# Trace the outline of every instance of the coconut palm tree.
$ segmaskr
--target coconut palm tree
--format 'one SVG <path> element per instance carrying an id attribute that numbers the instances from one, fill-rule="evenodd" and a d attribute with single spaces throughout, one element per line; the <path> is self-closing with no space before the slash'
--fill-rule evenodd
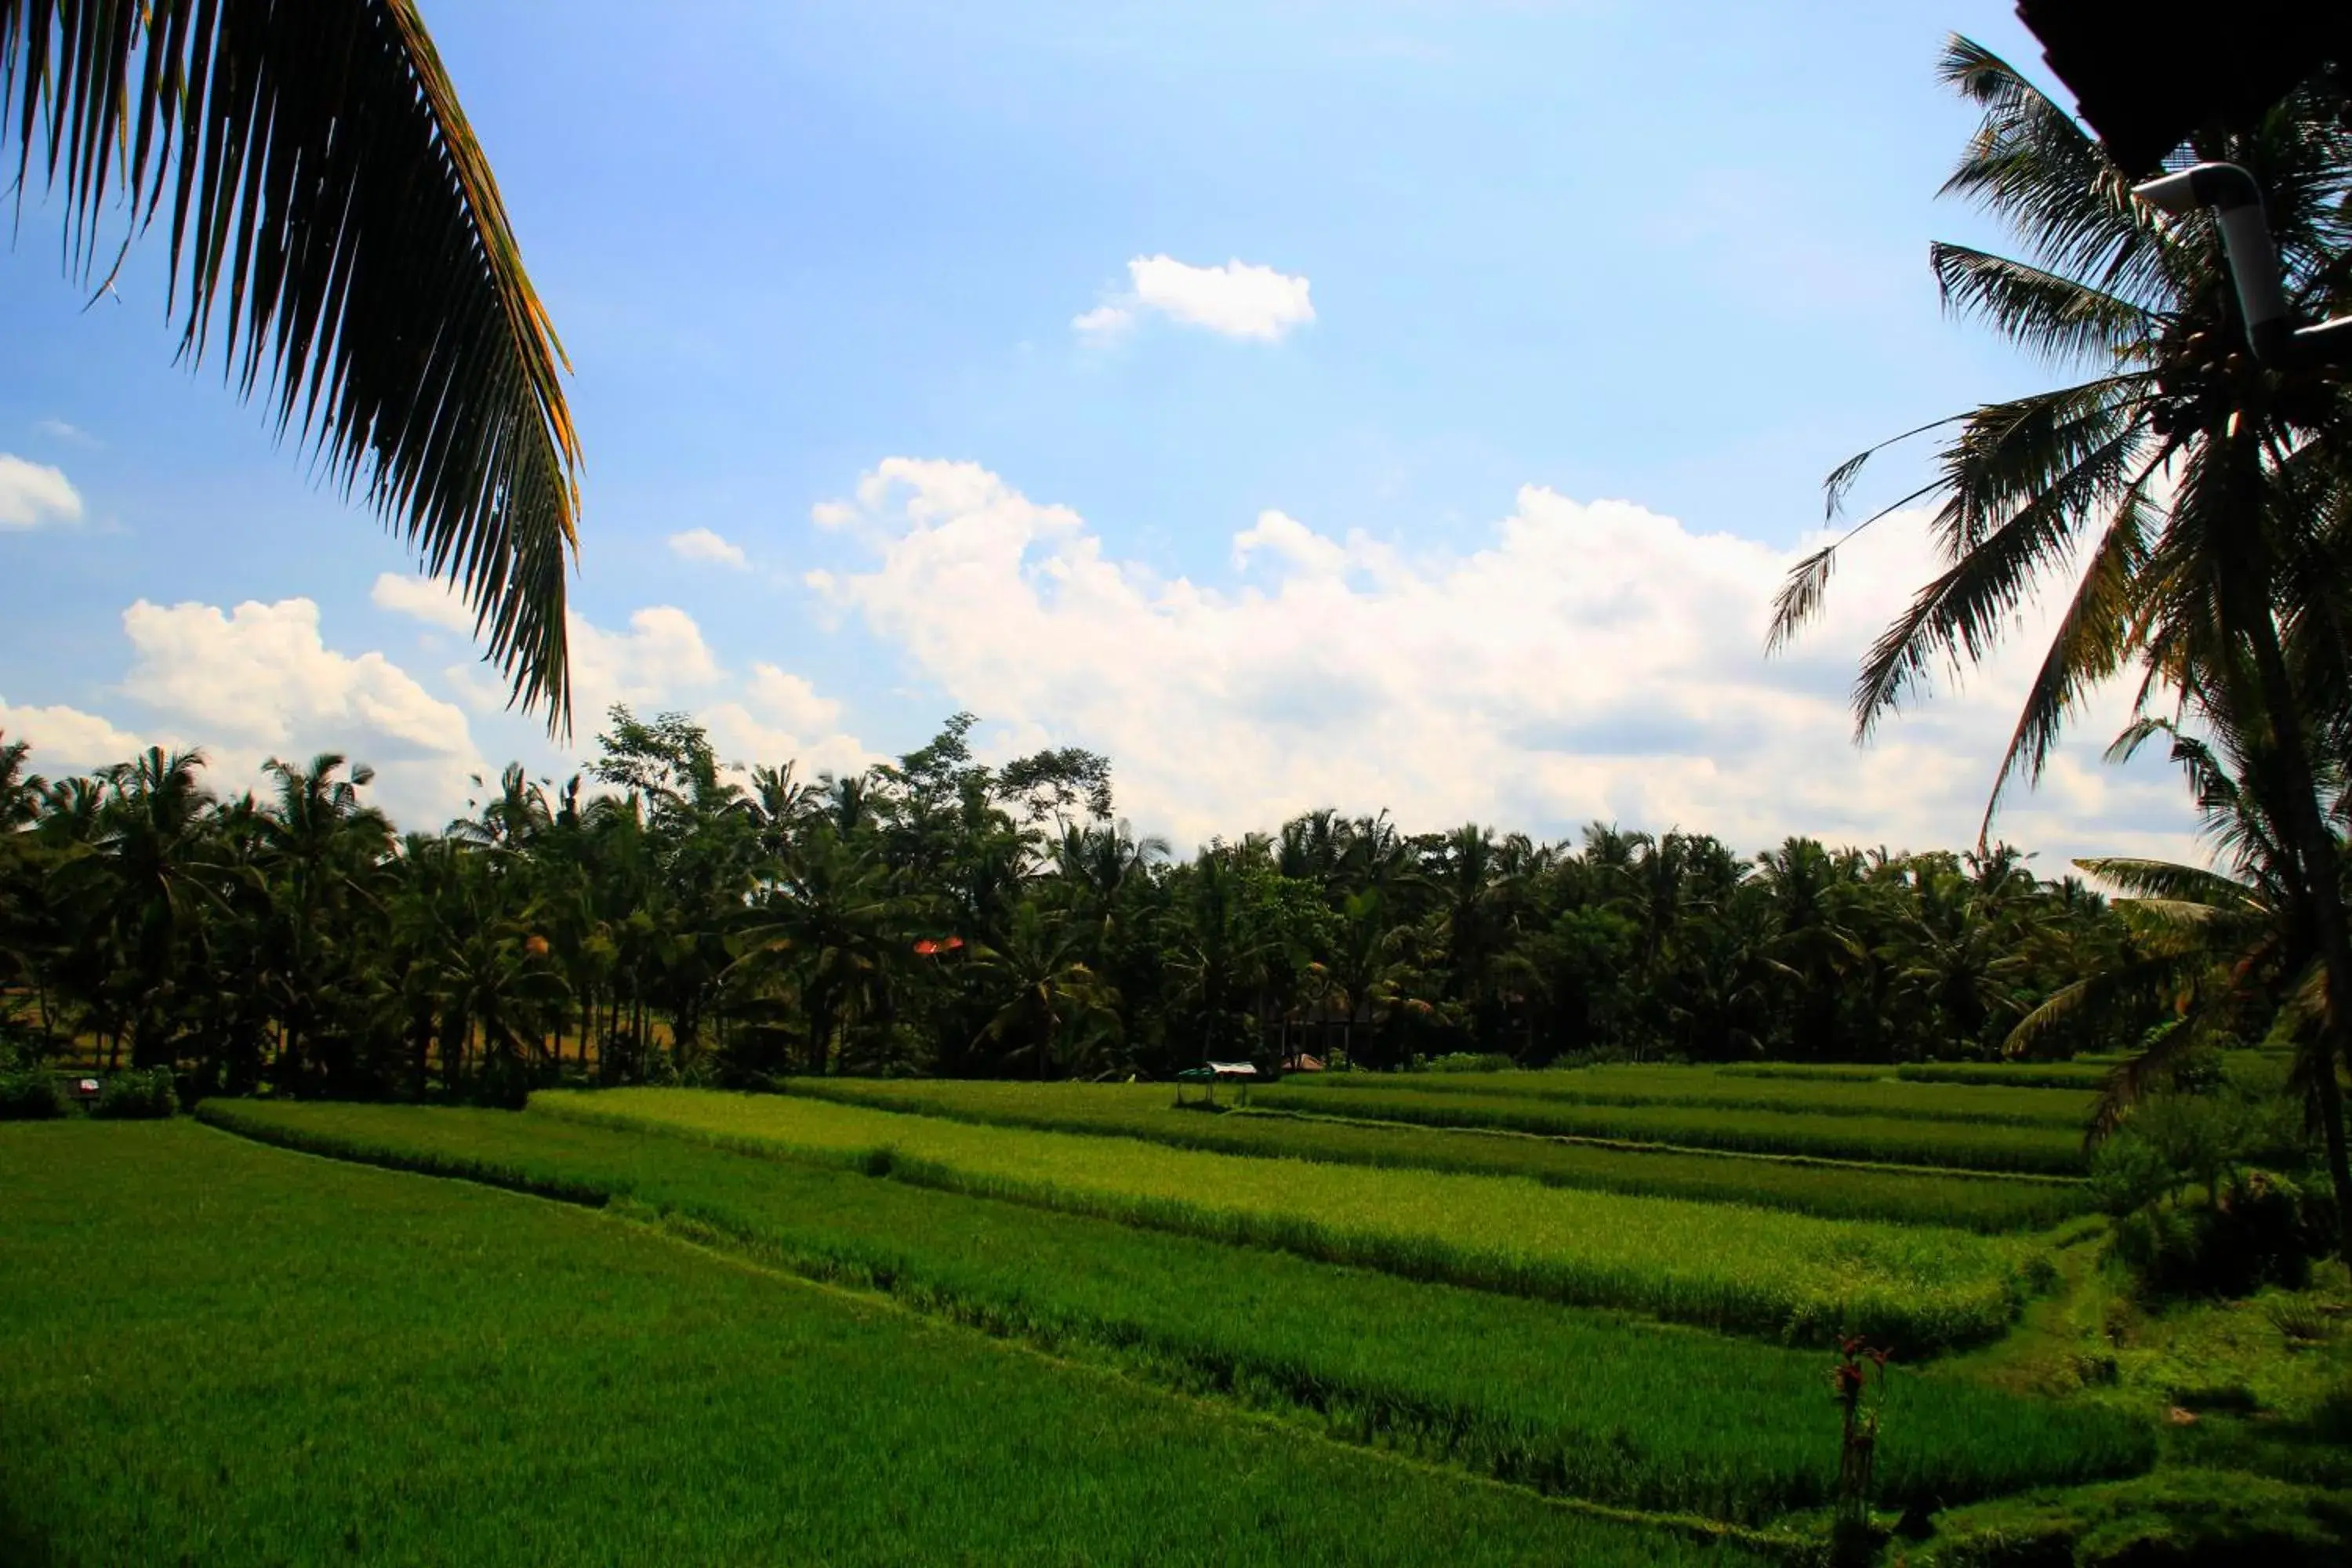
<path id="1" fill-rule="evenodd" d="M 2008 1042 L 2011 1051 L 2029 1051 L 2042 1036 L 2074 1016 L 2151 992 L 2175 1001 L 2179 1026 L 2155 1032 L 2147 1047 L 2118 1068 L 2103 1094 L 2095 1131 L 2104 1132 L 2188 1050 L 2221 1036 L 2269 1026 L 2296 1047 L 2296 1079 L 2320 1128 L 2347 1257 L 2352 1257 L 2352 1173 L 2336 1078 L 2338 1004 L 2288 829 L 2273 813 L 2278 792 L 2255 783 L 2277 765 L 2262 749 L 2273 741 L 2273 726 L 2247 722 L 2217 695 L 2206 694 L 2199 713 L 2210 739 L 2188 732 L 2174 720 L 2153 716 L 2134 722 L 2109 752 L 2120 760 L 2161 737 L 2190 783 L 2206 836 L 2228 868 L 2225 872 L 2144 858 L 2107 858 L 2078 861 L 2084 869 L 2130 895 L 2116 903 L 2137 939 L 2107 963 L 2056 992 L 2018 1023 Z M 2316 779 L 2333 822 L 2343 822 L 2352 799 L 2343 758 L 2325 761 Z M 2345 859 L 2337 839 L 2330 879 L 2341 882 Z"/>
<path id="2" fill-rule="evenodd" d="M 2025 260 L 1941 243 L 1930 254 L 1946 302 L 2046 361 L 2090 367 L 2087 380 L 1977 408 L 1919 431 L 1949 428 L 1934 479 L 1869 521 L 1927 496 L 1941 498 L 1930 525 L 1947 564 L 1869 650 L 1853 694 L 1860 734 L 1918 691 L 1938 668 L 1981 660 L 2035 593 L 2071 570 L 2072 587 L 1998 772 L 1987 826 L 2007 781 L 2037 775 L 2087 694 L 2106 679 L 2137 668 L 2143 702 L 2168 690 L 2190 710 L 2226 707 L 2263 764 L 2243 781 L 2279 835 L 2281 891 L 2312 931 L 2331 993 L 2352 998 L 2352 939 L 2321 777 L 2351 721 L 2352 639 L 2346 637 L 2352 575 L 2352 384 L 2320 364 L 2263 364 L 2248 350 L 2218 231 L 2207 216 L 2173 219 L 2133 197 L 2128 182 L 2072 117 L 1989 50 L 1956 38 L 1944 58 L 1944 79 L 1983 110 L 1982 123 L 1945 190 L 1972 198 L 2010 225 Z M 2352 292 L 2352 135 L 2340 92 L 2315 84 L 2284 100 L 2251 132 L 2199 136 L 2195 155 L 2241 163 L 2263 185 L 2290 294 L 2304 310 L 2326 312 Z M 1780 646 L 1820 606 L 1839 547 L 1833 543 L 1798 565 L 1780 595 L 1770 640 Z M 1864 452 L 1830 476 L 1832 511 L 1872 453 Z M 2346 1008 L 2329 1013 L 2334 1053 L 2344 1054 Z M 2337 1088 L 2332 1071 L 2318 1078 L 2333 1125 Z"/>
<path id="3" fill-rule="evenodd" d="M 36 174 L 65 197 L 69 271 L 110 288 L 133 240 L 168 210 L 170 277 L 184 361 L 201 363 L 219 330 L 230 377 L 247 396 L 264 382 L 279 433 L 294 429 L 347 495 L 356 491 L 462 595 L 519 701 L 568 722 L 564 572 L 576 542 L 578 441 L 557 374 L 564 355 L 524 268 L 495 179 L 412 0 L 0 0 L 0 163 L 13 142 L 19 189 Z M 104 223 L 120 203 L 127 230 L 110 247 Z"/>
<path id="4" fill-rule="evenodd" d="M 994 1006 L 981 1037 L 1008 1047 L 1008 1057 L 1030 1056 L 1038 1079 L 1047 1079 L 1055 1065 L 1056 1048 L 1068 1024 L 1091 1019 L 1116 1019 L 1116 994 L 1082 958 L 1084 932 L 1075 921 L 1050 920 L 1034 900 L 1017 905 L 1006 931 L 995 944 L 977 949 L 973 963 Z"/>

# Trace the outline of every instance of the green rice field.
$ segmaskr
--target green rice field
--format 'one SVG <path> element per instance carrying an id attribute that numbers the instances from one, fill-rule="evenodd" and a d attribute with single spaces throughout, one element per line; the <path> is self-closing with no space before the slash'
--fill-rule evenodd
<path id="1" fill-rule="evenodd" d="M 1062 1215 L 541 1116 L 402 1108 L 215 1104 L 205 1117 L 251 1137 L 397 1167 L 431 1170 L 597 1205 L 635 1205 L 807 1275 L 882 1289 L 923 1309 L 1066 1353 L 1090 1351 L 1166 1382 L 1307 1412 L 1330 1431 L 1455 1462 L 1523 1485 L 1625 1505 L 1753 1521 L 1828 1500 L 1835 1456 L 1818 1442 L 1819 1354 L 1326 1265 L 1076 1215 Z M 2142 1468 L 2152 1456 L 2147 1430 L 2110 1412 L 2063 1410 L 1928 1371 L 1905 1374 L 1903 1409 L 1883 1460 L 1890 1496 L 1953 1499 L 1993 1495 L 2053 1477 L 2085 1479 Z"/>
<path id="2" fill-rule="evenodd" d="M 2090 1093 L 1975 1079 L 1919 1082 L 1897 1079 L 1786 1080 L 1706 1068 L 1614 1066 L 1553 1071 L 1515 1071 L 1486 1074 L 1416 1074 L 1332 1073 L 1291 1079 L 1289 1086 L 1386 1091 L 1406 1087 L 1418 1093 L 1518 1098 L 1601 1106 L 1677 1105 L 1736 1110 L 1772 1110 L 1822 1116 L 1845 1115 L 2067 1129 L 2079 1135 L 2093 1113 Z"/>
<path id="3" fill-rule="evenodd" d="M 1702 1326 L 1821 1342 L 1858 1331 L 1923 1350 L 1979 1342 L 2001 1331 L 2048 1259 L 2037 1245 L 1954 1229 L 1825 1219 L 1768 1209 L 1552 1187 L 1517 1178 L 1243 1158 L 1117 1139 L 975 1125 L 804 1099 L 662 1089 L 540 1094 L 531 1111 L 702 1139 L 725 1146 L 873 1172 L 930 1186 L 1293 1252 L 1312 1258 L 1574 1304 L 1625 1308 Z"/>
<path id="4" fill-rule="evenodd" d="M 1822 1561 L 1841 1461 L 1827 1373 L 1848 1332 L 1893 1352 L 1872 1496 L 1883 1521 L 2032 1517 L 2031 1500 L 2165 1482 L 2162 1406 L 2060 1394 L 2009 1370 L 2082 1272 L 2099 1231 L 2081 1181 L 1952 1162 L 1955 1142 L 2080 1135 L 2026 1111 L 2077 1092 L 1987 1085 L 1649 1068 L 1588 1071 L 1607 1102 L 1561 1092 L 1570 1073 L 1299 1079 L 1255 1090 L 1251 1110 L 1178 1109 L 1169 1086 L 793 1079 L 781 1095 L 660 1089 L 540 1091 L 523 1111 L 213 1099 L 190 1120 L 0 1125 L 0 1552 L 5 1563 L 229 1562 L 1471 1562 L 1797 1564 Z M 1682 1127 L 1746 1120 L 1785 1134 L 1756 1151 L 1463 1124 L 1499 1106 L 1537 1118 L 1643 1117 Z M 1860 1163 L 1792 1148 L 1828 1127 L 1910 1139 L 1909 1157 Z"/>
<path id="5" fill-rule="evenodd" d="M 856 1104 L 986 1124 L 1119 1136 L 1217 1152 L 1424 1170 L 1520 1176 L 1554 1185 L 1759 1205 L 1828 1216 L 1957 1226 L 1989 1232 L 2044 1228 L 2084 1211 L 2090 1196 L 2081 1182 L 2028 1176 L 1943 1172 L 1650 1146 L 1614 1146 L 1588 1141 L 1284 1114 L 1205 1114 L 1175 1107 L 1168 1087 L 908 1079 L 807 1079 L 788 1081 L 790 1091 Z"/>
<path id="6" fill-rule="evenodd" d="M 2087 1163 L 2082 1124 L 1962 1121 L 1838 1109 L 1722 1107 L 1660 1100 L 1598 1104 L 1486 1087 L 1490 1075 L 1465 1076 L 1431 1089 L 1439 1074 L 1394 1079 L 1364 1075 L 1361 1087 L 1339 1087 L 1341 1078 L 1293 1079 L 1253 1089 L 1251 1103 L 1257 1108 L 1438 1127 L 1482 1129 L 1730 1151 L 1981 1171 L 2063 1175 L 2082 1173 Z M 1851 1085 L 1803 1084 L 1800 1089 L 1846 1091 Z"/>
<path id="7" fill-rule="evenodd" d="M 881 1298 L 832 1293 L 572 1205 L 299 1156 L 183 1121 L 0 1126 L 0 1560 L 15 1564 L 416 1563 L 539 1567 L 549 1563 L 1364 1562 L 1391 1555 L 1402 1540 L 1451 1563 L 1730 1565 L 1765 1560 L 1698 1530 L 1643 1529 L 1252 1420 L 893 1309 Z"/>

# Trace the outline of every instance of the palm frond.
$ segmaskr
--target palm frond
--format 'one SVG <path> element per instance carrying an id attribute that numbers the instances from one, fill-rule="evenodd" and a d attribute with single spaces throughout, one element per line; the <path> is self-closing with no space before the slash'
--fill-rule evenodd
<path id="1" fill-rule="evenodd" d="M 2162 216 L 2133 197 L 2128 182 L 2072 115 L 1992 51 L 1957 36 L 1948 42 L 1939 72 L 1946 82 L 1983 110 L 1983 121 L 1942 191 L 1969 198 L 2008 223 L 2025 241 L 2036 259 L 2053 272 L 2088 282 L 2104 291 L 2152 305 L 2163 297 L 2169 266 L 2168 236 Z"/>
<path id="2" fill-rule="evenodd" d="M 2118 377 L 1982 409 L 1970 417 L 1945 466 L 1950 495 L 1934 523 L 1951 565 L 1917 592 L 1907 610 L 1872 645 L 1855 685 L 1853 699 L 1857 734 L 1864 737 L 1943 661 L 1956 667 L 1985 658 L 2040 577 L 2069 560 L 2084 521 L 2130 492 L 2141 436 L 2128 386 L 2137 377 Z"/>
<path id="3" fill-rule="evenodd" d="M 1945 306 L 1956 314 L 1983 316 L 2004 336 L 2048 362 L 2066 362 L 2102 353 L 2113 358 L 2151 336 L 2158 323 L 2150 311 L 2115 295 L 2051 271 L 1960 245 L 1938 241 L 1930 247 L 1930 258 Z"/>
<path id="4" fill-rule="evenodd" d="M 496 183 L 412 0 L 0 0 L 0 153 L 14 136 L 20 197 L 39 145 L 47 184 L 67 197 L 68 267 L 87 279 L 112 197 L 129 200 L 125 248 L 169 203 L 171 310 L 180 320 L 182 357 L 201 363 L 219 331 L 228 376 L 246 397 L 266 380 L 276 426 L 298 437 L 346 496 L 356 492 L 463 595 L 517 701 L 569 725 L 564 578 L 576 542 L 578 440 L 560 384 L 561 345 L 525 272 Z"/>
<path id="5" fill-rule="evenodd" d="M 2222 910 L 2245 910 L 2255 897 L 2253 889 L 2214 871 L 2179 863 L 2128 857 L 2078 858 L 2074 863 L 2086 873 L 2121 889 L 2139 901 L 2168 900 Z"/>
<path id="6" fill-rule="evenodd" d="M 2021 773 L 2030 783 L 2038 782 L 2066 721 L 2095 687 L 2120 669 L 2132 647 L 2131 585 L 2148 536 L 2161 522 L 2150 514 L 2144 490 L 2145 470 L 2126 494 L 2085 569 L 2035 676 L 2005 752 L 1980 824 L 1979 839 L 1987 838 L 2009 783 Z"/>

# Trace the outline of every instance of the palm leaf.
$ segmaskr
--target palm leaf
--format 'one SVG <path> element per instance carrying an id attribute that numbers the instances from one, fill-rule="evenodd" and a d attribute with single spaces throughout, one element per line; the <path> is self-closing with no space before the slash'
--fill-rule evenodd
<path id="1" fill-rule="evenodd" d="M 20 195 L 40 146 L 47 184 L 68 198 L 68 266 L 88 278 L 110 197 L 129 198 L 128 246 L 169 202 L 171 299 L 185 361 L 201 363 L 219 331 L 227 374 L 246 397 L 266 380 L 276 427 L 294 431 L 346 496 L 356 491 L 465 597 L 517 701 L 569 726 L 564 577 L 576 541 L 578 439 L 560 386 L 561 346 L 526 273 L 492 174 L 411 0 L 0 0 L 0 151 L 15 137 Z"/>
<path id="2" fill-rule="evenodd" d="M 1929 582 L 1867 652 L 1853 699 L 1858 735 L 1866 737 L 1879 720 L 1931 675 L 1939 659 L 1955 667 L 1988 655 L 2040 576 L 2070 559 L 2083 520 L 2132 490 L 2134 460 L 2143 441 L 2131 393 L 2137 377 L 2117 377 L 1980 409 L 1968 420 L 1944 468 L 1950 496 L 1933 523 L 1952 565 Z"/>
<path id="3" fill-rule="evenodd" d="M 1985 110 L 1983 122 L 1942 191 L 1969 197 L 2006 221 L 2050 271 L 2086 281 L 2107 292 L 2152 303 L 2161 298 L 2171 264 L 2164 219 L 2132 195 L 2129 183 L 2071 114 L 1991 51 L 1957 36 L 1949 41 L 1940 68 L 1944 81 Z"/>
<path id="4" fill-rule="evenodd" d="M 2160 901 L 2197 905 L 2209 909 L 2242 910 L 2254 907 L 2254 890 L 2246 885 L 2208 869 L 2176 863 L 2132 857 L 2102 857 L 2077 858 L 2074 864 L 2094 877 L 2119 888 L 2141 902 Z"/>
<path id="5" fill-rule="evenodd" d="M 2031 687 L 2003 758 L 1980 825 L 1979 840 L 1987 837 L 2008 784 L 2021 773 L 2031 784 L 2038 781 L 2065 722 L 2095 687 L 2120 669 L 2132 647 L 2131 585 L 2148 535 L 2160 526 L 2160 519 L 2150 515 L 2143 488 L 2148 474 L 2144 470 L 2128 490 L 2083 574 Z"/>
<path id="6" fill-rule="evenodd" d="M 2148 310 L 2112 294 L 2042 268 L 1959 245 L 1937 241 L 1930 246 L 1930 258 L 1946 307 L 1959 315 L 1983 315 L 2005 336 L 2048 361 L 2069 361 L 2104 350 L 2110 356 L 2124 353 L 2155 334 L 2158 322 Z"/>

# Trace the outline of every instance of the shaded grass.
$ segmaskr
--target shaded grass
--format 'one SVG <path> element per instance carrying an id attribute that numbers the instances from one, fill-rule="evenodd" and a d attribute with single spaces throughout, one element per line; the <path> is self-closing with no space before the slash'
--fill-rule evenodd
<path id="1" fill-rule="evenodd" d="M 1551 1185 L 1758 1205 L 1827 1216 L 1951 1226 L 1987 1232 L 2045 1228 L 2089 1209 L 2090 1192 L 2077 1182 L 1811 1163 L 1773 1157 L 1610 1145 L 1392 1123 L 1377 1125 L 1292 1116 L 1175 1110 L 1167 1086 L 1049 1084 L 972 1080 L 794 1079 L 784 1083 L 787 1092 L 986 1124 L 1131 1137 L 1180 1148 L 1382 1167 L 1522 1176 Z"/>
<path id="2" fill-rule="evenodd" d="M 539 1117 L 476 1111 L 213 1101 L 203 1114 L 236 1131 L 344 1157 L 640 1205 L 805 1274 L 886 1289 L 924 1310 L 1056 1350 L 1088 1349 L 1175 1384 L 1313 1415 L 1336 1435 L 1458 1462 L 1500 1479 L 1632 1507 L 1704 1513 L 1747 1522 L 1824 1502 L 1833 1490 L 1836 1448 L 1821 1353 L 1789 1351 L 1288 1258 L 753 1158 L 668 1139 Z M 2049 1481 L 2126 1474 L 2153 1457 L 2148 1429 L 2113 1413 L 2074 1412 L 1944 1378 L 1903 1373 L 1880 1464 L 1889 1497 L 1955 1502 Z"/>
<path id="3" fill-rule="evenodd" d="M 1915 1081 L 1887 1075 L 1860 1079 L 1844 1077 L 1791 1079 L 1710 1067 L 1608 1066 L 1574 1069 L 1496 1072 L 1478 1075 L 1339 1073 L 1289 1079 L 1293 1086 L 1370 1091 L 1409 1089 L 1425 1094 L 1454 1094 L 1604 1106 L 1675 1105 L 1732 1110 L 1780 1111 L 1822 1117 L 1855 1116 L 2069 1130 L 2079 1136 L 2091 1117 L 2089 1094 L 1977 1080 Z"/>
<path id="4" fill-rule="evenodd" d="M 1966 1170 L 2075 1175 L 2087 1166 L 2082 1131 L 2076 1127 L 1946 1121 L 1847 1111 L 1823 1113 L 1665 1103 L 1605 1104 L 1481 1090 L 1496 1074 L 1426 1089 L 1427 1075 L 1358 1088 L 1336 1089 L 1320 1080 L 1304 1087 L 1292 1080 L 1253 1089 L 1252 1103 L 1258 1107 L 1442 1127 L 1473 1128 Z"/>
<path id="5" fill-rule="evenodd" d="M 1375 1458 L 1011 1352 L 965 1332 L 779 1281 L 591 1214 L 466 1186 L 299 1160 L 187 1123 L 62 1123 L 0 1131 L 0 1506 L 13 1563 L 399 1562 L 532 1565 L 576 1563 L 1355 1563 L 1395 1556 L 1398 1542 L 1448 1562 L 1731 1564 L 1754 1560 L 1742 1551 L 1570 1513 L 1531 1496 Z"/>
<path id="6" fill-rule="evenodd" d="M 1297 1253 L 1312 1258 L 1572 1304 L 1630 1309 L 1684 1322 L 1817 1343 L 1858 1331 L 1923 1352 L 1996 1336 L 2013 1316 L 2027 1283 L 2048 1268 L 2038 1246 L 1952 1229 L 1822 1219 L 1758 1208 L 1556 1188 L 1510 1178 L 1239 1158 L 1111 1138 L 978 1126 L 794 1098 L 658 1089 L 536 1094 L 530 1112 L 667 1132 L 781 1157 L 859 1169 L 925 1185 Z"/>

